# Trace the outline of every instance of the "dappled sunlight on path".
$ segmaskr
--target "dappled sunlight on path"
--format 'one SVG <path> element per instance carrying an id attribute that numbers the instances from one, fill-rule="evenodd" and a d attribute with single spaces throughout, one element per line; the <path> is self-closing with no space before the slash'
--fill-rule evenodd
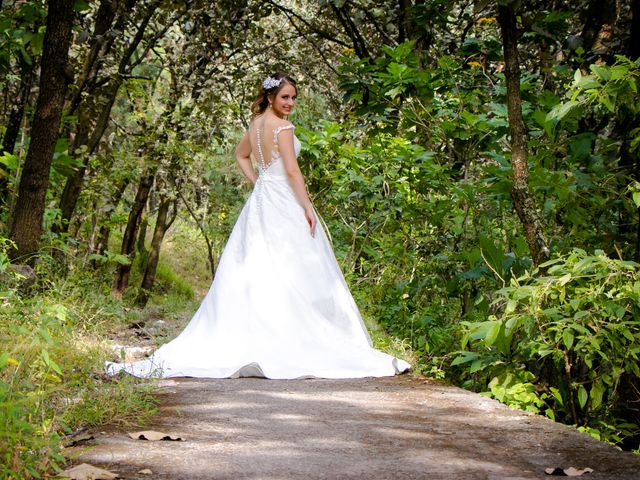
<path id="1" fill-rule="evenodd" d="M 147 467 L 153 471 L 153 478 L 183 479 L 357 479 L 476 479 L 543 478 L 546 467 L 590 467 L 596 470 L 588 479 L 632 479 L 640 469 L 640 458 L 625 454 L 567 427 L 537 416 L 511 410 L 497 402 L 457 388 L 403 376 L 391 378 L 346 380 L 295 380 L 277 381 L 251 378 L 227 380 L 181 379 L 160 382 L 161 410 L 148 428 L 182 436 L 185 442 L 149 442 L 132 440 L 122 431 L 111 430 L 96 436 L 95 446 L 88 446 L 80 460 L 107 467 L 126 478 L 150 478 L 137 472 Z"/>

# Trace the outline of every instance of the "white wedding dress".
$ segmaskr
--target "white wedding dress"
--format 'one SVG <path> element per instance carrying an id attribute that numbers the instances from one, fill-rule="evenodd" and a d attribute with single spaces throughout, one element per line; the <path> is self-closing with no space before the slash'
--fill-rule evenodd
<path id="1" fill-rule="evenodd" d="M 348 378 L 390 376 L 410 369 L 408 363 L 372 348 L 370 338 L 338 265 L 327 237 L 319 222 L 312 238 L 302 209 L 290 187 L 278 146 L 278 133 L 289 126 L 276 129 L 271 136 L 254 128 L 251 139 L 259 169 L 259 176 L 252 192 L 242 210 L 223 251 L 213 283 L 196 313 L 178 337 L 158 349 L 147 359 L 130 363 L 107 363 L 107 373 L 114 374 L 123 371 L 139 377 L 193 377 L 216 378 L 255 376 L 277 379 L 311 378 Z M 300 142 L 293 136 L 295 155 L 299 154 Z"/>

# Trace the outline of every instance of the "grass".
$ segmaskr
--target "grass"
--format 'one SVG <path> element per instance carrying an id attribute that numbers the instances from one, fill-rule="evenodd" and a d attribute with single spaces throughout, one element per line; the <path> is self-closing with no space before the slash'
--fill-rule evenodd
<path id="1" fill-rule="evenodd" d="M 65 460 L 62 444 L 67 436 L 82 428 L 100 425 L 106 422 L 136 425 L 143 424 L 155 412 L 155 402 L 148 386 L 141 386 L 130 379 L 113 379 L 103 374 L 105 360 L 111 355 L 104 338 L 110 330 L 130 322 L 131 310 L 111 297 L 103 281 L 84 272 L 71 272 L 67 278 L 49 277 L 41 280 L 38 291 L 28 297 L 6 288 L 0 296 L 0 458 L 0 479 L 40 478 L 60 469 Z"/>

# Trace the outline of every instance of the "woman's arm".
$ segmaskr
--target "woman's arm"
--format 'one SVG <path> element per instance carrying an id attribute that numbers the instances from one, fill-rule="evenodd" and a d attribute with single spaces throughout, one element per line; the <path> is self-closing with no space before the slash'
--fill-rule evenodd
<path id="1" fill-rule="evenodd" d="M 279 137 L 278 141 L 279 149 L 289 181 L 299 203 L 304 209 L 306 220 L 309 225 L 311 235 L 314 237 L 316 221 L 315 213 L 307 191 L 305 182 L 296 158 L 293 143 L 293 129 L 283 129 L 278 135 Z"/>
<path id="2" fill-rule="evenodd" d="M 252 184 L 255 184 L 257 179 L 257 175 L 253 167 L 250 156 L 252 150 L 249 138 L 249 132 L 247 131 L 238 144 L 236 148 L 236 159 L 243 173 Z"/>

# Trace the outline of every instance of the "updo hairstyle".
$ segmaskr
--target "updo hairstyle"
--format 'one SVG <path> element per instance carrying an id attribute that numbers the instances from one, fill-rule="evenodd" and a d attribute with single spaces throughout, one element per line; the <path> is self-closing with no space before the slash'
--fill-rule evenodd
<path id="1" fill-rule="evenodd" d="M 291 85 L 295 88 L 297 94 L 297 88 L 295 80 L 288 75 L 283 73 L 276 73 L 267 77 L 260 86 L 251 106 L 252 118 L 261 114 L 269 107 L 269 97 L 273 97 L 287 84 Z M 280 79 L 279 85 L 265 88 L 265 84 L 268 85 L 274 83 Z"/>

